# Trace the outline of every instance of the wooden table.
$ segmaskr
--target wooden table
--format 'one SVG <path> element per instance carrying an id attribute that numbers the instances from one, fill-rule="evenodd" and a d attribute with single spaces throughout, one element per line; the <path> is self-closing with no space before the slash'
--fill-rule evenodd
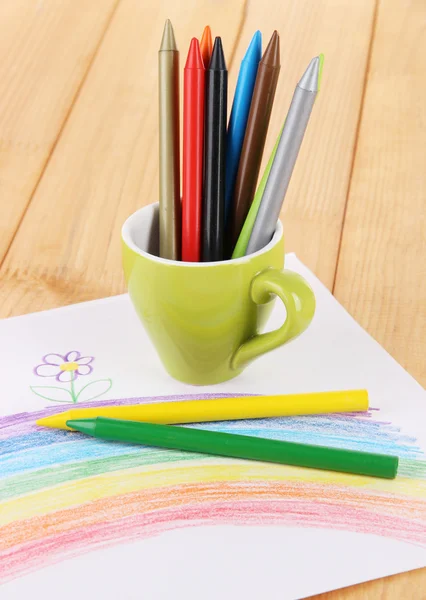
<path id="1" fill-rule="evenodd" d="M 283 213 L 288 251 L 294 251 L 321 279 L 348 310 L 421 384 L 426 382 L 426 66 L 426 3 L 422 0 L 187 0 L 183 3 L 167 0 L 0 0 L 0 255 L 1 273 L 0 316 L 6 317 L 124 292 L 120 261 L 120 226 L 128 215 L 140 206 L 157 200 L 158 171 L 156 55 L 165 18 L 170 16 L 176 31 L 183 61 L 192 35 L 199 36 L 207 22 L 222 36 L 228 62 L 231 94 L 235 86 L 238 66 L 251 35 L 259 27 L 266 41 L 275 27 L 281 33 L 281 74 L 265 154 L 266 158 L 289 106 L 294 86 L 312 56 L 323 51 L 326 58 L 322 88 L 292 180 Z M 320 596 L 327 599 L 426 598 L 426 570 L 421 570 Z"/>

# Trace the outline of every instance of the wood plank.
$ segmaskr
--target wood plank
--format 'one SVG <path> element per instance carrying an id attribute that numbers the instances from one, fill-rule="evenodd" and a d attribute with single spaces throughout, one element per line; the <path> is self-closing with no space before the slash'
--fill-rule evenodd
<path id="1" fill-rule="evenodd" d="M 191 37 L 201 34 L 205 24 L 209 23 L 216 34 L 220 30 L 225 48 L 230 52 L 240 26 L 244 5 L 242 0 L 187 1 L 185 11 L 166 0 L 149 4 L 134 0 L 122 0 L 81 93 L 43 177 L 2 269 L 3 287 L 2 315 L 18 314 L 122 292 L 120 233 L 122 222 L 139 206 L 156 201 L 158 186 L 157 55 L 165 20 L 168 16 L 174 25 L 183 65 Z"/>
<path id="2" fill-rule="evenodd" d="M 156 54 L 165 16 L 170 16 L 176 29 L 183 62 L 190 37 L 202 30 L 204 23 L 210 23 L 214 34 L 221 32 L 227 56 L 233 56 L 233 44 L 238 41 L 230 78 L 232 95 L 240 59 L 255 29 L 261 27 L 266 40 L 276 26 L 280 31 L 282 40 L 282 72 L 268 142 L 267 155 L 286 113 L 295 84 L 312 56 L 322 50 L 329 56 L 323 88 L 287 199 L 285 217 L 289 250 L 294 250 L 330 285 L 333 280 L 337 250 L 361 97 L 373 12 L 370 0 L 353 3 L 330 0 L 295 3 L 289 0 L 269 2 L 267 13 L 261 3 L 250 3 L 246 11 L 242 0 L 191 2 L 184 13 L 166 1 L 150 8 L 135 0 L 123 0 L 80 96 L 3 267 L 4 297 L 0 310 L 4 316 L 42 309 L 122 292 L 124 288 L 121 272 L 120 229 L 125 218 L 138 207 L 157 199 L 157 107 Z"/>
<path id="3" fill-rule="evenodd" d="M 0 263 L 9 246 L 56 141 L 73 102 L 115 8 L 118 0 L 101 0 L 93 3 L 82 0 L 39 0 L 1 0 L 0 5 L 0 204 L 1 208 L 0 229 Z"/>
<path id="4" fill-rule="evenodd" d="M 414 571 L 408 572 L 385 578 L 379 579 L 339 590 L 314 596 L 310 600 L 410 600 L 423 600 L 425 597 L 425 592 L 426 569 L 419 569 Z"/>
<path id="5" fill-rule="evenodd" d="M 287 251 L 295 251 L 300 259 L 311 268 L 330 289 L 333 283 L 358 123 L 375 8 L 374 0 L 359 0 L 355 2 L 344 0 L 306 0 L 302 2 L 276 0 L 267 2 L 250 2 L 236 55 L 238 65 L 254 31 L 258 28 L 262 30 L 264 47 L 275 28 L 279 31 L 281 42 L 281 70 L 263 162 L 265 164 L 288 110 L 295 86 L 312 58 L 322 52 L 325 56 L 322 90 L 318 96 L 292 178 L 282 211 Z"/>
<path id="6" fill-rule="evenodd" d="M 335 294 L 357 320 L 411 373 L 422 383 L 426 384 L 426 172 L 425 166 L 426 124 L 424 105 L 426 91 L 426 4 L 421 0 L 390 0 L 381 3 L 358 146 L 344 228 L 335 288 Z"/>
<path id="7" fill-rule="evenodd" d="M 426 90 L 426 39 L 424 32 L 426 6 L 422 0 L 389 0 L 380 4 L 353 175 L 351 182 L 334 293 L 360 323 L 422 384 L 426 385 L 426 269 L 426 175 L 424 163 L 424 150 L 426 143 L 426 121 L 424 117 L 424 97 Z M 318 597 L 322 600 L 386 598 L 392 600 L 403 598 L 424 598 L 426 586 L 426 568 L 394 576 Z"/>

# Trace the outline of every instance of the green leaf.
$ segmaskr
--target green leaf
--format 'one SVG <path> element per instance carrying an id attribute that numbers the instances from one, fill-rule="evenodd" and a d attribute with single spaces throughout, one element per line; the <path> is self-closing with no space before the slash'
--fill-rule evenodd
<path id="1" fill-rule="evenodd" d="M 76 397 L 76 402 L 85 402 L 99 397 L 109 391 L 112 386 L 112 379 L 103 379 L 101 380 L 97 380 L 89 383 L 82 388 Z"/>
<path id="2" fill-rule="evenodd" d="M 72 396 L 69 390 L 65 388 L 52 386 L 30 386 L 30 389 L 37 395 L 47 400 L 55 402 L 66 403 L 72 403 Z"/>

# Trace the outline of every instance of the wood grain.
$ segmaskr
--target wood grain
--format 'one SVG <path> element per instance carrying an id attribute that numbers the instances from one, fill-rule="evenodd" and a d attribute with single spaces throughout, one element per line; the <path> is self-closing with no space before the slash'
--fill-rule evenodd
<path id="1" fill-rule="evenodd" d="M 419 569 L 414 571 L 404 573 L 393 576 L 372 581 L 327 593 L 322 594 L 311 597 L 311 600 L 425 600 L 426 596 L 426 569 Z"/>
<path id="2" fill-rule="evenodd" d="M 0 198 L 1 206 L 0 229 L 0 263 L 9 246 L 60 132 L 63 124 L 73 103 L 118 0 L 104 0 L 92 3 L 82 0 L 41 0 L 37 1 L 19 0 L 0 0 Z"/>
<path id="3" fill-rule="evenodd" d="M 343 230 L 334 294 L 362 325 L 410 372 L 422 383 L 426 384 L 426 364 L 424 358 L 426 350 L 426 176 L 424 153 L 426 145 L 426 120 L 424 106 L 426 90 L 426 5 L 421 1 L 382 0 L 378 10 L 360 129 Z M 411 599 L 426 599 L 426 568 L 317 596 L 317 600 L 374 600 L 381 598 L 388 600 Z"/>
<path id="4" fill-rule="evenodd" d="M 355 143 L 375 8 L 373 0 L 359 0 L 355 2 L 327 0 L 306 0 L 302 2 L 276 0 L 266 2 L 250 2 L 236 54 L 236 65 L 240 62 L 253 33 L 258 28 L 262 30 L 264 48 L 275 28 L 279 31 L 281 46 L 281 71 L 263 161 L 265 165 L 287 113 L 295 87 L 312 58 L 322 52 L 325 56 L 322 89 L 317 98 L 284 204 L 282 213 L 287 251 L 295 251 L 300 259 L 331 289 L 334 280 L 338 250 Z M 231 95 L 234 89 L 237 72 L 236 68 L 231 75 Z"/>
<path id="5" fill-rule="evenodd" d="M 166 17 L 172 19 L 183 63 L 192 35 L 201 35 L 205 23 L 210 23 L 213 32 L 221 31 L 225 48 L 231 48 L 237 34 L 244 7 L 240 0 L 196 1 L 187 2 L 185 11 L 170 6 L 170 2 L 142 3 L 138 0 L 122 0 L 115 17 L 32 201 L 4 264 L 2 272 L 4 290 L 1 309 L 3 315 L 19 314 L 118 293 L 124 290 L 121 265 L 120 230 L 126 217 L 139 207 L 158 200 L 158 176 L 157 54 Z"/>
<path id="6" fill-rule="evenodd" d="M 406 1 L 388 0 L 380 6 L 360 132 L 343 233 L 341 251 L 334 293 L 360 323 L 407 369 L 422 383 L 426 384 L 426 165 L 426 117 L 425 106 L 426 84 L 426 4 L 421 0 Z"/>

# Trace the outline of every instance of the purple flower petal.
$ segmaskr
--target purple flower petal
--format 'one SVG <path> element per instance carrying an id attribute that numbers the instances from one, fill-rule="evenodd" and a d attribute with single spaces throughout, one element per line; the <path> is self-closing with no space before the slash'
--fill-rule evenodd
<path id="1" fill-rule="evenodd" d="M 36 367 L 35 366 L 34 372 L 37 376 L 44 377 L 53 377 L 57 376 L 60 372 L 60 370 L 58 365 L 48 364 L 41 364 Z"/>
<path id="2" fill-rule="evenodd" d="M 77 360 L 81 355 L 82 354 L 78 351 L 73 350 L 73 351 L 68 352 L 65 357 L 66 362 L 76 362 Z"/>
<path id="3" fill-rule="evenodd" d="M 79 367 L 77 371 L 75 372 L 78 373 L 80 375 L 87 375 L 91 373 L 93 369 L 91 366 L 87 365 L 79 365 Z"/>
<path id="4" fill-rule="evenodd" d="M 75 360 L 79 365 L 87 365 L 91 363 L 94 359 L 94 357 L 86 356 L 88 357 L 82 357 Z"/>
<path id="5" fill-rule="evenodd" d="M 59 366 L 65 362 L 66 362 L 66 358 L 65 357 L 55 353 L 51 353 L 44 356 L 42 359 L 46 364 L 55 365 Z"/>
<path id="6" fill-rule="evenodd" d="M 62 371 L 57 375 L 56 379 L 61 382 L 64 383 L 70 382 L 73 378 L 76 379 L 77 377 L 77 371 Z"/>

